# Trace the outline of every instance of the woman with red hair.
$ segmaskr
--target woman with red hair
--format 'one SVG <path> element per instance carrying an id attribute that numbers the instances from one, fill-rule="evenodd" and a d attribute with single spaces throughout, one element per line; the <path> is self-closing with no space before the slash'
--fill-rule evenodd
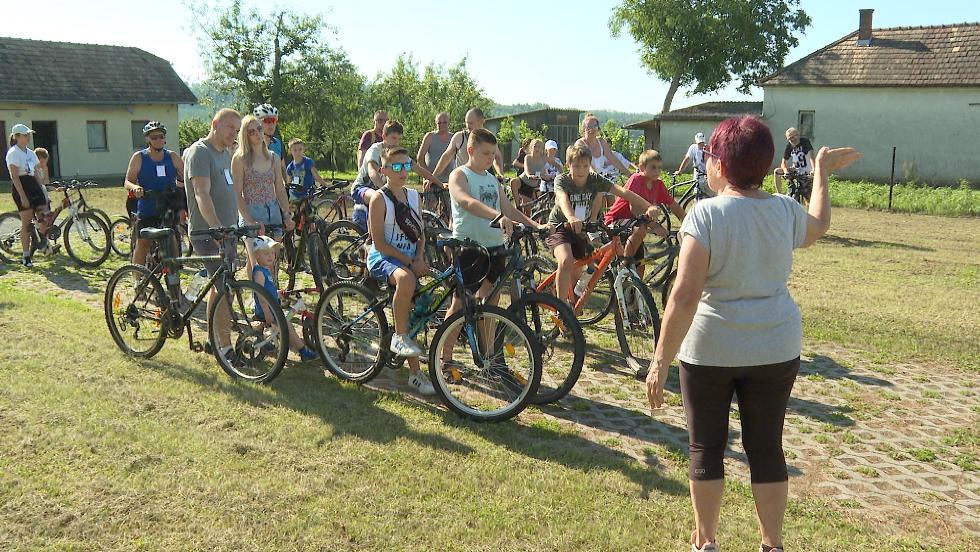
<path id="1" fill-rule="evenodd" d="M 723 458 L 728 439 L 729 410 L 733 394 L 738 400 L 744 449 L 749 463 L 762 540 L 760 551 L 782 551 L 782 527 L 788 492 L 787 470 L 782 448 L 782 434 L 785 411 L 799 367 L 802 336 L 801 315 L 787 288 L 794 248 L 807 247 L 825 234 L 830 225 L 830 205 L 827 183 L 829 173 L 854 163 L 861 155 L 853 148 L 821 149 L 816 158 L 812 197 L 807 211 L 789 196 L 768 194 L 760 188 L 775 156 L 772 132 L 756 117 L 743 117 L 724 120 L 712 134 L 706 154 L 707 184 L 718 196 L 698 203 L 683 221 L 680 231 L 682 241 L 676 282 L 666 306 L 659 342 L 645 384 L 651 408 L 661 408 L 668 367 L 676 356 L 680 362 L 680 380 L 689 433 L 689 477 L 695 518 L 692 551 L 717 551 L 717 530 L 724 484 Z"/>

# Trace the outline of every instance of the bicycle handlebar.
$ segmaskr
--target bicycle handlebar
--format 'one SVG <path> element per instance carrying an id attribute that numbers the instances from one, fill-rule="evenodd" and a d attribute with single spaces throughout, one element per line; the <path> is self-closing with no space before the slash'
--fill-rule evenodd
<path id="1" fill-rule="evenodd" d="M 58 180 L 52 181 L 47 185 L 58 191 L 64 190 L 86 188 L 99 187 L 98 183 L 94 181 L 80 181 L 76 179 L 70 180 Z"/>
<path id="2" fill-rule="evenodd" d="M 200 230 L 195 230 L 190 232 L 190 236 L 207 236 L 217 240 L 230 236 L 243 237 L 250 237 L 260 229 L 260 225 L 255 225 L 251 226 L 237 226 L 219 227 Z"/>

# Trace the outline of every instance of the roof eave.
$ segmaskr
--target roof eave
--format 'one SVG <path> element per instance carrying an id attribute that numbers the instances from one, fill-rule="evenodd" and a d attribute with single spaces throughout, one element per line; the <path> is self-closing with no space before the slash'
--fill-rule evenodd
<path id="1" fill-rule="evenodd" d="M 169 105 L 173 104 L 186 105 L 194 105 L 198 103 L 196 96 L 193 101 L 189 101 L 185 98 L 172 100 L 145 100 L 117 101 L 108 100 L 104 101 L 82 100 L 76 101 L 58 100 L 18 99 L 0 97 L 0 102 L 13 103 L 36 104 L 55 105 L 59 104 L 64 105 Z"/>

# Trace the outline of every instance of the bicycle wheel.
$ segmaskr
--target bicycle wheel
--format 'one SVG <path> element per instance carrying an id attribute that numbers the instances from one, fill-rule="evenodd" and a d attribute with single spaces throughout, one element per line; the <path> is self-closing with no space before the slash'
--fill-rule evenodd
<path id="1" fill-rule="evenodd" d="M 217 284 L 218 294 L 208 316 L 209 342 L 221 368 L 232 377 L 258 383 L 268 383 L 278 375 L 285 364 L 289 349 L 289 338 L 285 316 L 276 297 L 252 281 L 236 281 L 229 278 L 228 282 Z M 261 302 L 264 320 L 256 316 L 256 302 Z"/>
<path id="2" fill-rule="evenodd" d="M 509 311 L 525 321 L 536 338 L 542 361 L 542 373 L 541 380 L 537 393 L 530 401 L 535 404 L 546 404 L 558 401 L 570 392 L 579 378 L 585 357 L 585 340 L 581 326 L 569 306 L 552 295 L 537 293 L 528 293 L 518 299 L 509 307 Z"/>
<path id="3" fill-rule="evenodd" d="M 91 213 L 101 218 L 105 222 L 106 226 L 111 228 L 113 219 L 107 213 L 100 209 L 96 208 L 87 208 L 82 212 Z"/>
<path id="4" fill-rule="evenodd" d="M 342 220 L 330 224 L 325 230 L 325 236 L 326 248 L 329 261 L 328 280 L 331 284 L 340 281 L 362 280 L 366 272 L 366 263 L 364 247 L 368 235 L 362 231 L 354 222 L 347 220 Z"/>
<path id="5" fill-rule="evenodd" d="M 631 274 L 624 280 L 622 297 L 617 297 L 614 306 L 614 313 L 617 337 L 628 366 L 638 372 L 647 368 L 652 360 L 660 331 L 660 319 L 656 304 L 648 288 L 637 278 Z"/>
<path id="6" fill-rule="evenodd" d="M 132 241 L 133 234 L 130 217 L 119 216 L 114 219 L 109 226 L 110 231 L 111 247 L 114 253 L 119 256 L 127 259 L 131 257 L 133 244 Z"/>
<path id="7" fill-rule="evenodd" d="M 612 276 L 608 272 L 606 276 L 599 280 L 582 309 L 582 313 L 577 316 L 580 323 L 584 326 L 593 325 L 605 318 L 612 308 L 614 299 L 614 295 L 612 289 Z"/>
<path id="8" fill-rule="evenodd" d="M 21 220 L 19 214 L 14 212 L 0 214 L 0 248 L 4 253 L 12 258 L 19 258 L 22 252 L 21 243 Z"/>
<path id="9" fill-rule="evenodd" d="M 68 220 L 63 230 L 66 253 L 78 264 L 85 267 L 95 267 L 101 265 L 107 258 L 111 251 L 111 242 L 109 229 L 101 217 L 95 214 L 86 212 L 79 214 L 76 218 Z"/>
<path id="10" fill-rule="evenodd" d="M 314 314 L 314 329 L 318 352 L 330 371 L 341 380 L 364 383 L 374 378 L 388 362 L 389 354 L 388 349 L 392 335 L 382 307 L 371 307 L 376 297 L 363 286 L 349 282 L 340 282 L 329 287 L 322 294 Z"/>
<path id="11" fill-rule="evenodd" d="M 530 328 L 513 314 L 498 307 L 480 305 L 475 308 L 471 318 L 467 318 L 465 309 L 452 315 L 437 329 L 429 350 L 429 373 L 436 392 L 449 409 L 462 417 L 485 422 L 506 420 L 523 411 L 537 392 L 541 377 L 541 356 Z M 444 363 L 441 353 L 447 346 L 451 347 L 453 364 Z"/>
<path id="12" fill-rule="evenodd" d="M 112 339 L 121 350 L 128 355 L 141 358 L 151 358 L 162 348 L 168 333 L 165 314 L 169 304 L 168 298 L 160 282 L 147 267 L 128 263 L 116 270 L 109 279 L 104 296 L 104 309 L 105 319 Z"/>

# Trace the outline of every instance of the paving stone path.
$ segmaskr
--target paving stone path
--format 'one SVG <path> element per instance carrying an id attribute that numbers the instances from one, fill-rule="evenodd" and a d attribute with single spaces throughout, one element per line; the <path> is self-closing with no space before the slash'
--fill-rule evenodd
<path id="1" fill-rule="evenodd" d="M 953 369 L 905 364 L 880 365 L 860 358 L 868 355 L 817 345 L 805 353 L 787 413 L 784 444 L 791 475 L 791 493 L 797 497 L 815 495 L 835 501 L 842 509 L 859 510 L 885 524 L 899 525 L 913 513 L 949 530 L 980 535 L 980 474 L 977 454 L 980 450 L 980 389 L 977 376 Z M 641 383 L 615 368 L 603 352 L 589 351 L 590 357 L 572 395 L 553 406 L 529 409 L 517 419 L 523 424 L 542 416 L 551 418 L 581 436 L 649 463 L 685 461 L 687 441 L 686 425 L 675 372 L 668 384 L 668 404 L 651 419 Z M 733 404 L 730 429 L 732 437 L 726 459 L 726 472 L 748 483 L 749 471 L 741 441 L 737 407 Z M 381 390 L 408 392 L 405 371 L 386 370 L 370 385 Z"/>

